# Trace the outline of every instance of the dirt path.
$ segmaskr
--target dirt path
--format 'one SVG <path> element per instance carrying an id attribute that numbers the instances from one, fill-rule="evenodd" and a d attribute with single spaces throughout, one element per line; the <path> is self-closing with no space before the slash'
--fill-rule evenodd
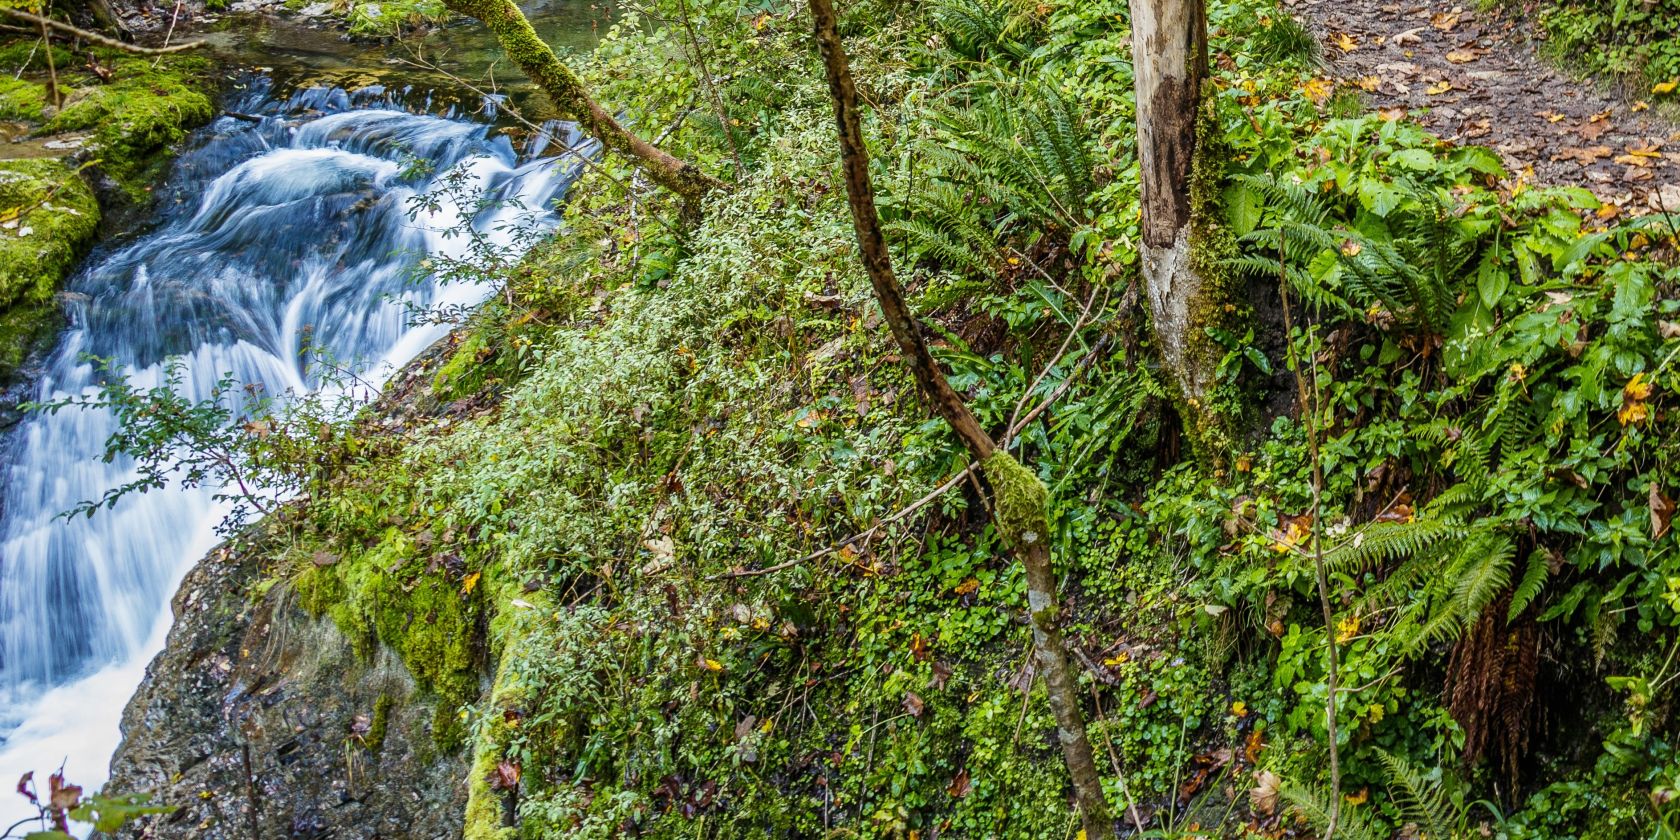
<path id="1" fill-rule="evenodd" d="M 1396 3 L 1361 0 L 1286 0 L 1288 6 L 1317 34 L 1334 75 L 1361 88 L 1376 108 L 1411 108 L 1414 117 L 1450 142 L 1486 145 L 1498 151 L 1514 172 L 1527 174 L 1538 185 L 1581 185 L 1628 213 L 1648 212 L 1662 206 L 1680 212 L 1680 126 L 1656 115 L 1651 109 L 1607 95 L 1590 83 L 1571 80 L 1533 54 L 1523 26 L 1495 12 L 1484 12 L 1443 0 L 1406 0 Z"/>

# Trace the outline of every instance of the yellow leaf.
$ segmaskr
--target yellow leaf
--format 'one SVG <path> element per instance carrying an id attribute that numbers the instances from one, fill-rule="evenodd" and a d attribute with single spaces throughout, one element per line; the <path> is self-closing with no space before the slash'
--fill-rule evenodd
<path id="1" fill-rule="evenodd" d="M 1426 88 L 1426 93 L 1430 95 L 1439 95 L 1453 90 L 1452 84 L 1448 81 L 1444 79 Z"/>
<path id="2" fill-rule="evenodd" d="M 1358 48 L 1358 41 L 1347 33 L 1342 33 L 1336 37 L 1334 43 L 1339 49 L 1345 53 L 1350 52 Z"/>
<path id="3" fill-rule="evenodd" d="M 1241 701 L 1236 701 L 1231 704 L 1231 713 L 1237 717 L 1245 717 L 1248 711 L 1245 702 Z"/>
<path id="4" fill-rule="evenodd" d="M 1369 797 L 1369 788 L 1362 788 L 1358 793 L 1346 795 L 1345 799 L 1349 805 L 1360 805 L 1365 803 Z"/>
<path id="5" fill-rule="evenodd" d="M 1680 86 L 1680 79 L 1675 79 L 1655 84 L 1652 88 L 1652 93 L 1660 95 L 1674 93 Z"/>
<path id="6" fill-rule="evenodd" d="M 1373 75 L 1364 77 L 1358 80 L 1357 84 L 1359 88 L 1367 92 L 1376 92 L 1380 86 L 1381 82 L 1381 78 Z"/>
<path id="7" fill-rule="evenodd" d="M 701 663 L 701 667 L 706 670 L 715 672 L 719 672 L 723 670 L 721 663 L 714 659 L 706 658 L 702 658 Z"/>
<path id="8" fill-rule="evenodd" d="M 1355 256 L 1362 252 L 1362 245 L 1358 242 L 1350 239 L 1344 241 L 1340 247 L 1341 253 L 1346 256 Z"/>
<path id="9" fill-rule="evenodd" d="M 1474 61 L 1478 59 L 1479 55 L 1476 51 L 1469 49 L 1450 50 L 1445 56 L 1448 61 L 1452 63 L 1466 63 Z"/>
<path id="10" fill-rule="evenodd" d="M 1327 100 L 1331 92 L 1331 81 L 1323 78 L 1315 78 L 1302 84 L 1301 91 L 1307 98 L 1316 104 L 1321 104 Z"/>
<path id="11" fill-rule="evenodd" d="M 1626 398 L 1642 401 L 1648 399 L 1653 391 L 1650 383 L 1646 381 L 1644 372 L 1635 374 L 1624 386 L 1624 394 Z"/>
<path id="12" fill-rule="evenodd" d="M 1360 623 L 1357 616 L 1349 615 L 1338 621 L 1337 628 L 1337 639 L 1338 643 L 1345 643 L 1354 637 L 1358 632 L 1360 628 Z"/>
<path id="13" fill-rule="evenodd" d="M 1645 101 L 1641 100 L 1633 103 L 1629 109 L 1633 112 L 1640 112 L 1649 109 L 1649 104 Z"/>
<path id="14" fill-rule="evenodd" d="M 461 591 L 463 595 L 468 595 L 475 589 L 481 577 L 481 572 L 475 572 L 468 575 L 463 579 Z"/>

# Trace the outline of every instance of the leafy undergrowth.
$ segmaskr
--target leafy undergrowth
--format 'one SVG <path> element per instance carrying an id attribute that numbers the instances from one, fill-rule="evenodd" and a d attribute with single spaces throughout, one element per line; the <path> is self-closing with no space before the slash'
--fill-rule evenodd
<path id="1" fill-rule="evenodd" d="M 1239 438 L 1219 469 L 1195 464 L 1155 374 L 1134 286 L 1137 207 L 1126 3 L 856 5 L 843 22 L 870 114 L 876 179 L 901 264 L 958 388 L 995 433 L 1026 419 L 1017 452 L 1048 486 L 1072 645 L 1112 800 L 1124 816 L 1166 836 L 1312 836 L 1329 797 L 1344 797 L 1342 836 L 1644 837 L 1671 818 L 1680 768 L 1669 711 L 1680 566 L 1670 529 L 1679 339 L 1675 232 L 1660 215 L 1603 228 L 1589 193 L 1525 189 L 1487 150 L 1453 147 L 1407 123 L 1367 115 L 1314 80 L 1311 37 L 1259 0 L 1212 4 L 1213 60 L 1204 231 L 1230 245 L 1205 263 L 1234 294 L 1220 386 Z M 362 638 L 395 648 L 426 687 L 462 707 L 434 733 L 473 752 L 469 837 L 768 836 L 1070 837 L 1075 826 L 1049 712 L 1029 670 L 1023 579 L 985 522 L 985 488 L 966 480 L 907 517 L 893 518 L 966 465 L 960 448 L 920 406 L 860 274 L 836 170 L 830 106 L 801 17 L 690 3 L 730 114 L 694 112 L 666 144 L 736 183 L 683 238 L 661 196 L 623 194 L 633 174 L 609 158 L 578 187 L 565 230 L 515 269 L 432 380 L 452 419 L 361 450 L 293 510 L 299 539 L 276 581 Z M 679 63 L 680 35 L 629 16 L 588 60 L 597 93 L 645 126 L 670 126 L 707 96 Z M 1326 791 L 1327 634 L 1341 643 L 1340 791 Z M 1314 509 L 1304 422 L 1323 433 L 1324 502 Z M 1312 587 L 1315 538 L 1331 571 L 1333 619 L 1326 628 Z M 1301 359 L 1312 410 L 1295 409 L 1289 358 Z M 286 435 L 260 424 L 265 448 Z"/>
<path id="2" fill-rule="evenodd" d="M 1670 0 L 1619 0 L 1609 3 L 1592 3 L 1575 0 L 1549 0 L 1538 8 L 1537 24 L 1547 41 L 1545 51 L 1584 71 L 1627 81 L 1635 96 L 1655 95 L 1671 102 L 1677 94 L 1676 82 L 1680 82 L 1680 4 Z"/>

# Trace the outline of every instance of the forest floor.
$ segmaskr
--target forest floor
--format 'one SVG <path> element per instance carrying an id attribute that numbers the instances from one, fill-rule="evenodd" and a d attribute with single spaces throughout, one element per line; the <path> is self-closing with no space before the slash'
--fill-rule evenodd
<path id="1" fill-rule="evenodd" d="M 1470 9 L 1446 0 L 1408 0 L 1398 3 L 1350 3 L 1343 0 L 1295 0 L 1287 3 L 1318 36 L 1333 74 L 1364 92 L 1368 102 L 1378 109 L 1408 109 L 1414 118 L 1450 142 L 1489 146 L 1504 158 L 1511 171 L 1539 186 L 1583 186 L 1625 214 L 1659 211 L 1680 212 L 1680 125 L 1658 113 L 1657 103 L 1619 97 L 1606 86 L 1571 78 L 1536 54 L 1525 26 L 1499 10 Z"/>

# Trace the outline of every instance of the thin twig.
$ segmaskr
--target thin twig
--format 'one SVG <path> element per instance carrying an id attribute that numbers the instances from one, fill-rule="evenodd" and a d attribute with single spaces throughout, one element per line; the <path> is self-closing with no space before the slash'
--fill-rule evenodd
<path id="1" fill-rule="evenodd" d="M 1310 358 L 1312 380 L 1310 396 L 1306 378 L 1301 369 L 1302 360 L 1296 357 L 1287 277 L 1280 235 L 1279 244 L 1279 284 L 1289 365 L 1294 372 L 1301 412 L 1305 422 L 1312 473 L 1313 556 L 1317 588 L 1326 634 L 1327 667 L 1326 726 L 1331 792 L 1328 817 L 1322 840 L 1333 840 L 1340 820 L 1341 800 L 1341 779 L 1337 724 L 1337 698 L 1339 691 L 1339 659 L 1334 616 L 1329 595 L 1328 577 L 1325 561 L 1322 518 L 1323 473 L 1319 447 L 1317 358 Z"/>

